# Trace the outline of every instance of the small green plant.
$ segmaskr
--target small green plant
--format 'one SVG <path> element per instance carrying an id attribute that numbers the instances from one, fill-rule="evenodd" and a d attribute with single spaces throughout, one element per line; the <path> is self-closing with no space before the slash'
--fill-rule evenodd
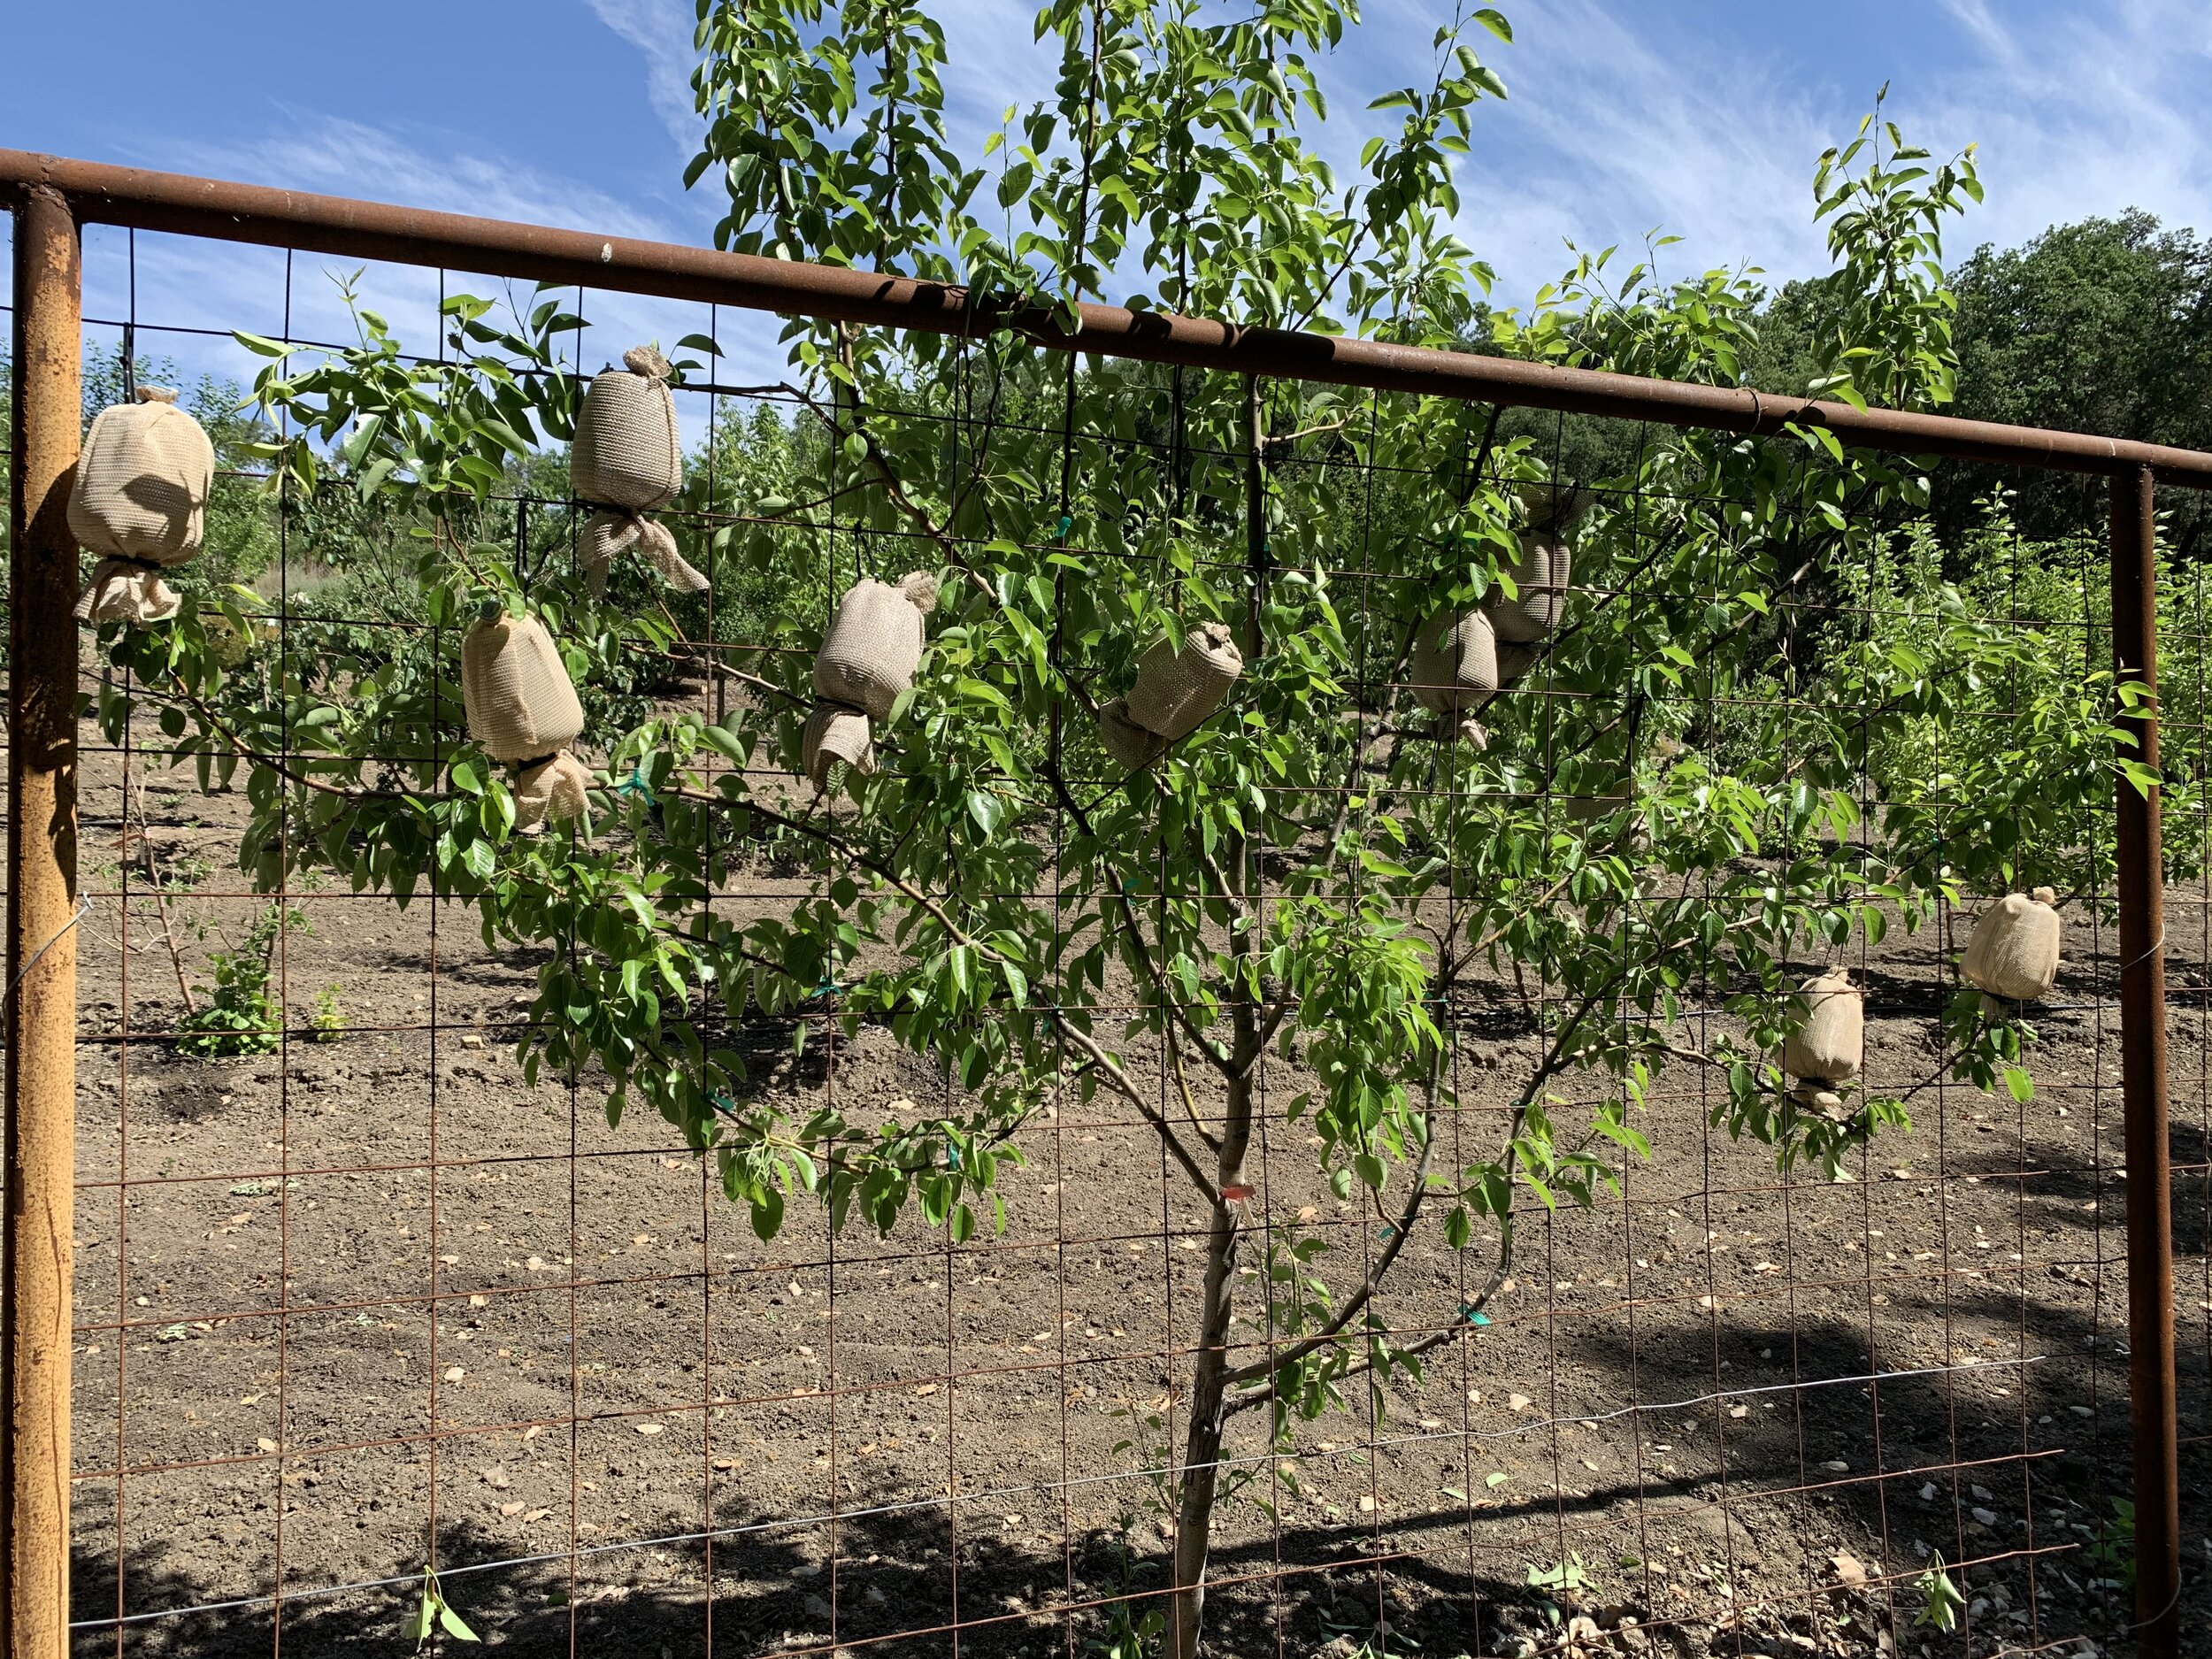
<path id="1" fill-rule="evenodd" d="M 1916 1581 L 1924 1603 L 1915 1624 L 1947 1633 L 1955 1628 L 1965 1600 L 1955 1580 L 1948 1573 L 1939 1550 L 1932 1552 L 1927 1565 Z"/>
<path id="2" fill-rule="evenodd" d="M 319 1042 L 333 1042 L 342 1038 L 349 1025 L 340 1002 L 341 987 L 334 982 L 326 986 L 314 998 L 310 1017 L 310 1040 Z"/>
<path id="3" fill-rule="evenodd" d="M 2132 1589 L 2137 1574 L 2134 1505 L 2130 1500 L 2112 1499 L 2113 1517 L 2101 1525 L 2087 1554 L 2100 1566 L 2103 1577 L 2118 1589 Z"/>
<path id="4" fill-rule="evenodd" d="M 1121 1585 L 1119 1595 L 1109 1605 L 1107 1627 L 1103 1634 L 1088 1640 L 1087 1650 L 1105 1659 L 1150 1659 L 1158 1653 L 1160 1639 L 1165 1626 L 1165 1614 L 1156 1604 L 1140 1608 L 1135 1583 L 1136 1555 L 1130 1536 L 1136 1517 L 1125 1512 L 1119 1519 L 1118 1544 Z"/>
<path id="5" fill-rule="evenodd" d="M 179 1045 L 181 1052 L 202 1059 L 268 1054 L 280 1047 L 280 1016 L 270 995 L 271 961 L 279 938 L 288 928 L 306 929 L 306 919 L 301 911 L 273 903 L 262 910 L 240 947 L 209 953 L 215 980 L 209 1004 L 187 1015 L 180 1025 L 185 1035 Z"/>
<path id="6" fill-rule="evenodd" d="M 443 1596 L 434 1570 L 425 1568 L 419 1603 L 410 1620 L 407 1633 L 419 1649 L 427 1644 L 434 1627 L 455 1640 L 478 1643 L 480 1640 Z"/>
<path id="7" fill-rule="evenodd" d="M 1541 1593 L 1543 1611 L 1555 1626 L 1563 1619 L 1563 1601 L 1569 1595 L 1594 1589 L 1594 1581 L 1578 1553 L 1571 1552 L 1564 1561 L 1548 1566 L 1532 1563 L 1527 1567 L 1527 1585 Z"/>

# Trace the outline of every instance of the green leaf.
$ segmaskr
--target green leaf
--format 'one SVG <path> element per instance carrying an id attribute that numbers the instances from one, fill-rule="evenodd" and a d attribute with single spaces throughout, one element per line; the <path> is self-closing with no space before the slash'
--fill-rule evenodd
<path id="1" fill-rule="evenodd" d="M 750 1220 L 757 1236 L 764 1242 L 772 1240 L 780 1230 L 785 1209 L 785 1200 L 781 1189 L 771 1183 L 763 1185 L 750 1198 Z"/>
<path id="2" fill-rule="evenodd" d="M 457 1640 L 476 1643 L 480 1640 L 452 1607 L 441 1600 L 438 1609 L 438 1621 L 446 1634 Z"/>

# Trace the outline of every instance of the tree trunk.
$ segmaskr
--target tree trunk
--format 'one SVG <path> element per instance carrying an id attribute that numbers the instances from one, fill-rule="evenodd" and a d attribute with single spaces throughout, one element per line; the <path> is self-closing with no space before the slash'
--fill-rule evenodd
<path id="1" fill-rule="evenodd" d="M 1233 1312 L 1240 1229 L 1233 1204 L 1216 1196 L 1208 1241 L 1207 1263 L 1174 1538 L 1174 1598 L 1169 1659 L 1197 1659 L 1200 1648 L 1211 1525 L 1219 1482 L 1219 1459 L 1224 1436 L 1231 1316 Z M 1218 1167 L 1217 1189 L 1243 1185 L 1244 1162 L 1251 1133 L 1252 1088 L 1248 1078 L 1231 1082 Z"/>
<path id="2" fill-rule="evenodd" d="M 1167 1659 L 1199 1659 L 1211 1525 L 1220 1483 L 1219 1462 L 1225 1430 L 1231 1318 L 1234 1310 L 1240 1228 L 1238 1212 L 1223 1192 L 1247 1185 L 1244 1165 L 1252 1134 L 1255 1071 L 1261 1045 L 1262 1015 L 1248 989 L 1254 981 L 1249 957 L 1258 942 L 1258 931 L 1248 914 L 1235 936 L 1228 1001 L 1234 1037 L 1220 1143 L 1174 1540 L 1174 1593 Z M 1256 661 L 1263 646 L 1261 626 L 1270 558 L 1266 528 L 1267 464 L 1264 409 L 1256 377 L 1246 388 L 1248 431 L 1246 528 L 1249 590 L 1241 647 L 1248 662 Z M 1256 886 L 1247 840 L 1238 835 L 1228 842 L 1226 879 L 1239 901 Z"/>

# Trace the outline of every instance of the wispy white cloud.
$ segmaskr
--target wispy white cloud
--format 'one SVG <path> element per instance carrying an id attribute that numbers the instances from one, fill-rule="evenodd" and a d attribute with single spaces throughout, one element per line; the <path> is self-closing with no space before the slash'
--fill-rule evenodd
<path id="1" fill-rule="evenodd" d="M 288 264 L 281 251 L 142 233 L 134 239 L 97 227 L 86 237 L 86 305 L 88 317 L 138 319 L 141 350 L 173 358 L 188 378 L 204 373 L 245 382 L 262 363 L 221 335 L 233 328 L 305 341 L 345 342 L 353 332 L 334 278 L 357 271 L 361 301 L 386 316 L 408 349 L 435 350 L 439 292 L 466 291 L 527 302 L 528 283 L 300 254 Z M 695 233 L 586 183 L 471 144 L 468 134 L 378 127 L 287 111 L 280 134 L 254 146 L 185 143 L 165 147 L 158 165 L 218 176 L 487 217 L 577 227 L 649 240 L 697 241 Z M 578 343 L 579 361 L 588 373 L 618 358 L 631 343 L 716 332 L 726 351 L 716 378 L 754 384 L 780 377 L 783 361 L 773 318 L 611 291 L 592 291 L 583 305 L 591 326 Z M 688 437 L 699 437 L 703 403 L 682 400 Z M 217 330 L 212 337 L 176 331 Z"/>
<path id="2" fill-rule="evenodd" d="M 305 189 L 357 195 L 416 206 L 496 218 L 601 229 L 629 237 L 658 238 L 676 234 L 674 227 L 629 200 L 485 146 L 482 134 L 419 127 L 375 126 L 280 104 L 272 134 L 250 145 L 183 142 L 163 144 L 161 165 Z"/>
<path id="3" fill-rule="evenodd" d="M 2121 0 L 2092 12 L 2065 8 L 2001 23 L 1979 0 L 1947 0 L 1951 12 L 1967 25 L 1982 54 L 1942 76 L 1903 85 L 1897 104 L 1903 118 L 1956 142 L 1978 141 L 1989 207 L 1969 226 L 1972 238 L 2014 244 L 2056 223 L 2139 206 L 2177 224 L 2212 224 L 2212 126 L 2206 118 L 2205 88 L 2212 83 L 2212 12 L 2197 0 Z"/>
<path id="4" fill-rule="evenodd" d="M 694 48 L 695 23 L 692 7 L 683 0 L 587 0 L 600 22 L 641 53 L 646 64 L 648 94 L 655 112 L 687 158 L 696 150 L 701 128 L 689 78 L 697 56 Z"/>
<path id="5" fill-rule="evenodd" d="M 1524 0 L 1513 9 L 1519 42 L 1501 58 L 1513 96 L 1504 111 L 1486 111 L 1478 124 L 1478 154 L 1463 172 L 1463 231 L 1500 268 L 1502 299 L 1524 293 L 1558 268 L 1563 238 L 1589 248 L 1636 241 L 1655 226 L 1686 238 L 1668 257 L 1684 270 L 1750 261 L 1778 279 L 1826 269 L 1825 246 L 1811 218 L 1810 171 L 1820 150 L 1853 132 L 1875 88 L 1840 85 L 1808 53 L 1783 57 L 1725 31 L 1684 31 L 1622 0 Z M 2212 133 L 2201 92 L 2212 81 L 2212 10 L 2197 0 L 2122 0 L 2091 12 L 2067 6 L 1996 9 L 1981 0 L 1942 0 L 1942 15 L 1955 27 L 1934 58 L 1918 50 L 1896 65 L 1888 111 L 1911 138 L 1945 157 L 1976 142 L 1988 201 L 1953 233 L 1953 256 L 1984 241 L 2016 244 L 2055 223 L 2140 206 L 2175 224 L 2212 223 Z"/>
<path id="6" fill-rule="evenodd" d="M 1665 256 L 1670 268 L 1682 272 L 1747 263 L 1769 268 L 1802 268 L 1818 263 L 1821 245 L 1810 225 L 1809 168 L 1832 127 L 1780 64 L 1732 50 L 1713 35 L 1646 34 L 1632 8 L 1595 0 L 1546 0 L 1516 8 L 1517 44 L 1502 60 L 1512 97 L 1502 111 L 1486 111 L 1477 128 L 1477 153 L 1463 178 L 1463 233 L 1500 270 L 1500 300 L 1513 303 L 1564 267 L 1569 241 L 1591 251 L 1661 231 L 1686 239 Z"/>

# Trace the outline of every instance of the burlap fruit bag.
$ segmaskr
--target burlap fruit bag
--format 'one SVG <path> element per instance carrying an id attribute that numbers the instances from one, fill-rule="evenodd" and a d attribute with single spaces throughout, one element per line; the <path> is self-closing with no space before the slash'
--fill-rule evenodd
<path id="1" fill-rule="evenodd" d="M 926 646 L 926 618 L 937 603 L 938 582 L 933 574 L 918 572 L 908 574 L 895 586 L 867 578 L 856 582 L 841 599 L 813 664 L 813 687 L 819 699 L 858 710 L 875 721 L 887 720 L 898 697 L 910 687 Z"/>
<path id="2" fill-rule="evenodd" d="M 673 588 L 687 594 L 707 591 L 709 580 L 680 557 L 672 534 L 662 524 L 641 515 L 672 500 L 682 484 L 682 461 L 674 403 L 667 380 L 672 367 L 657 350 L 641 345 L 625 353 L 623 369 L 611 369 L 595 377 L 582 400 L 571 453 L 572 488 L 577 499 L 599 509 L 583 528 L 581 549 L 587 577 L 594 593 L 603 592 L 612 556 L 633 544 Z"/>
<path id="3" fill-rule="evenodd" d="M 938 602 L 938 580 L 932 572 L 910 572 L 895 585 L 864 577 L 841 596 L 813 663 L 812 684 L 818 700 L 804 729 L 801 765 L 819 795 L 829 793 L 836 764 L 844 765 L 848 781 L 876 771 L 872 722 L 888 720 L 899 697 L 910 688 L 926 645 L 926 618 Z"/>
<path id="4" fill-rule="evenodd" d="M 1781 1065 L 1785 1072 L 1806 1084 L 1839 1085 L 1855 1077 L 1864 1061 L 1864 1025 L 1863 996 L 1843 967 L 1836 967 L 1804 983 L 1800 993 L 1809 1010 L 1803 1023 L 1790 1033 L 1785 1042 Z"/>
<path id="5" fill-rule="evenodd" d="M 2055 895 L 2052 888 L 2039 887 L 2030 895 L 2010 894 L 1984 911 L 1976 925 L 1961 967 L 1965 979 L 1993 996 L 2016 1001 L 2035 1001 L 2048 995 L 2055 986 L 2060 963 L 2062 924 L 2054 906 Z"/>
<path id="6" fill-rule="evenodd" d="M 490 757 L 518 769 L 514 792 L 518 828 L 527 831 L 588 814 L 589 771 L 566 749 L 584 728 L 584 712 L 557 644 L 536 617 L 503 612 L 472 625 L 462 642 L 462 680 L 468 733 Z"/>
<path id="7" fill-rule="evenodd" d="M 1168 739 L 1135 724 L 1129 717 L 1127 699 L 1117 698 L 1099 708 L 1098 720 L 1101 741 L 1112 760 L 1133 772 L 1155 764 L 1171 746 Z"/>
<path id="8" fill-rule="evenodd" d="M 1540 647 L 1499 642 L 1495 648 L 1501 687 L 1510 687 L 1517 684 L 1540 659 L 1543 654 Z"/>
<path id="9" fill-rule="evenodd" d="M 1587 491 L 1537 484 L 1522 486 L 1519 493 L 1528 512 L 1528 522 L 1519 538 L 1519 555 L 1499 565 L 1501 573 L 1511 579 L 1516 591 L 1509 599 L 1502 584 L 1486 596 L 1486 606 L 1498 641 L 1525 647 L 1548 638 L 1563 618 L 1571 580 L 1572 558 L 1568 535 L 1592 502 Z"/>
<path id="10" fill-rule="evenodd" d="M 1187 631 L 1179 651 L 1163 635 L 1140 658 L 1136 680 L 1127 696 L 1103 705 L 1098 712 L 1102 741 L 1115 760 L 1134 770 L 1152 764 L 1175 742 L 1192 733 L 1217 710 L 1241 672 L 1242 658 L 1225 624 L 1210 621 Z"/>
<path id="11" fill-rule="evenodd" d="M 1140 660 L 1136 680 L 1125 701 L 1130 721 L 1173 742 L 1188 735 L 1217 710 L 1241 673 L 1242 659 L 1225 624 L 1209 621 L 1187 631 L 1179 651 L 1164 637 L 1154 642 Z"/>
<path id="12" fill-rule="evenodd" d="M 1495 695 L 1501 684 L 1498 647 L 1488 616 L 1479 609 L 1437 617 L 1422 625 L 1415 637 L 1408 670 L 1415 699 L 1427 712 L 1458 722 L 1459 735 L 1479 747 L 1486 747 L 1486 733 L 1471 717 Z"/>
<path id="13" fill-rule="evenodd" d="M 824 702 L 814 706 L 803 732 L 802 764 L 818 795 L 828 795 L 837 779 L 833 768 L 843 765 L 849 784 L 853 777 L 872 774 L 876 769 L 870 719 L 856 709 Z"/>
<path id="14" fill-rule="evenodd" d="M 181 599 L 160 577 L 199 552 L 214 469 L 213 446 L 194 417 L 177 405 L 175 391 L 149 385 L 137 388 L 135 402 L 104 408 L 96 416 L 85 438 L 67 507 L 68 526 L 78 543 L 102 558 L 74 612 L 81 620 L 145 623 L 167 619 L 177 612 Z"/>

